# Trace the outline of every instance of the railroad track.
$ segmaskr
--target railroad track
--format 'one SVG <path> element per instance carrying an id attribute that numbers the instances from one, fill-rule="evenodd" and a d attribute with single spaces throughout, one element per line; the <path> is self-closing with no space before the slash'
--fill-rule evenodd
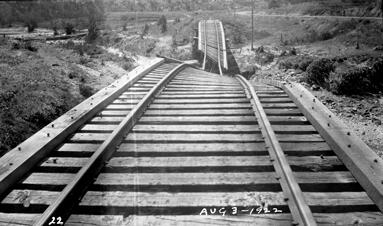
<path id="1" fill-rule="evenodd" d="M 352 165 L 369 160 L 359 156 L 358 161 L 346 161 L 337 148 L 335 153 L 331 139 L 325 139 L 314 119 L 308 122 L 306 110 L 296 100 L 291 88 L 283 89 L 261 83 L 251 84 L 240 76 L 230 77 L 205 72 L 177 62 L 167 62 L 163 60 L 156 60 L 146 68 L 137 69 L 130 77 L 124 78 L 90 98 L 43 129 L 0 159 L 0 225 L 58 225 L 64 221 L 67 225 L 232 225 L 301 225 L 334 224 L 343 225 L 356 224 L 383 225 L 381 188 L 368 182 L 381 179 L 378 174 L 371 176 L 358 173 L 363 170 Z M 377 161 L 370 171 L 377 172 L 382 169 L 381 159 Z M 302 98 L 312 98 L 302 91 Z"/>
<path id="2" fill-rule="evenodd" d="M 217 20 L 203 20 L 199 22 L 199 50 L 204 53 L 204 57 L 202 67 L 205 70 L 207 70 L 207 64 L 211 65 L 210 66 L 210 71 L 216 68 L 218 69 L 218 73 L 221 75 L 228 69 L 228 65 L 226 49 L 226 41 L 223 26 L 221 21 Z"/>

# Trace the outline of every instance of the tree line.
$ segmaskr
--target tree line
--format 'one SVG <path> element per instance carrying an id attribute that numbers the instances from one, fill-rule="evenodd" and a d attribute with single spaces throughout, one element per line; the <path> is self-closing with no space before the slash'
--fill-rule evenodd
<path id="1" fill-rule="evenodd" d="M 87 18 L 99 20 L 103 18 L 104 12 L 104 7 L 103 0 L 83 0 L 79 1 L 75 0 L 46 0 L 42 1 L 16 1 L 0 2 L 0 25 L 5 26 L 11 26 L 17 23 L 23 23 L 27 26 L 30 24 L 37 24 L 42 22 L 53 21 L 61 19 L 66 19 Z"/>

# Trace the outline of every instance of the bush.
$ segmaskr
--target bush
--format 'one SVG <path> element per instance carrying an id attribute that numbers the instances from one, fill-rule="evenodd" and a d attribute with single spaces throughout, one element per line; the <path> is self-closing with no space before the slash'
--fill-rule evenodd
<path id="1" fill-rule="evenodd" d="M 127 22 L 124 22 L 122 26 L 122 31 L 127 31 Z"/>
<path id="2" fill-rule="evenodd" d="M 276 8 L 280 7 L 281 5 L 280 1 L 276 0 L 269 0 L 268 3 L 268 7 L 269 9 Z"/>
<path id="3" fill-rule="evenodd" d="M 147 24 L 146 23 L 142 31 L 140 36 L 141 38 L 141 39 L 148 34 L 149 30 L 149 25 Z"/>
<path id="4" fill-rule="evenodd" d="M 371 82 L 374 87 L 375 90 L 383 90 L 383 59 L 381 59 L 379 60 L 373 64 L 371 71 Z"/>
<path id="5" fill-rule="evenodd" d="M 32 19 L 26 22 L 27 31 L 30 33 L 34 31 L 37 26 L 37 22 L 34 20 Z"/>
<path id="6" fill-rule="evenodd" d="M 95 41 L 99 35 L 99 30 L 97 24 L 96 18 L 92 17 L 90 19 L 89 17 L 88 30 L 88 34 L 86 38 L 86 41 L 89 43 L 91 43 Z"/>
<path id="7" fill-rule="evenodd" d="M 157 26 L 160 26 L 161 33 L 165 33 L 167 30 L 167 20 L 165 16 L 163 14 L 159 19 L 157 24 L 159 25 Z"/>
<path id="8" fill-rule="evenodd" d="M 343 94 L 348 95 L 365 93 L 366 91 L 370 92 L 372 87 L 371 78 L 371 70 L 366 67 L 361 68 L 357 68 L 337 73 L 331 73 L 329 79 L 329 85 L 330 91 L 336 94 Z"/>
<path id="9" fill-rule="evenodd" d="M 306 71 L 308 67 L 313 61 L 314 60 L 312 57 L 306 56 L 291 56 L 279 62 L 279 68 L 282 69 L 299 69 L 303 71 Z"/>
<path id="10" fill-rule="evenodd" d="M 313 85 L 313 84 L 321 86 L 327 88 L 328 86 L 328 80 L 330 73 L 330 72 L 334 70 L 334 66 L 332 61 L 331 60 L 326 58 L 322 58 L 314 61 L 307 67 L 307 74 L 305 79 L 307 83 Z"/>
<path id="11" fill-rule="evenodd" d="M 69 23 L 65 23 L 64 26 L 64 28 L 66 35 L 70 35 L 75 33 L 74 25 L 73 24 L 68 22 Z"/>
<path id="12" fill-rule="evenodd" d="M 79 87 L 80 94 L 86 98 L 87 98 L 93 95 L 94 93 L 94 92 L 93 88 L 83 83 L 81 83 L 80 82 Z"/>

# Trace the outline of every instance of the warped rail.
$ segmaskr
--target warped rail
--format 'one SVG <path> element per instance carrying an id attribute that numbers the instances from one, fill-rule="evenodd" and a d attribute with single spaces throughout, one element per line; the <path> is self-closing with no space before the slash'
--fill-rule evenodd
<path id="1" fill-rule="evenodd" d="M 68 225 L 247 225 L 307 225 L 334 224 L 341 225 L 358 224 L 383 225 L 382 183 L 382 161 L 350 133 L 334 135 L 335 129 L 320 129 L 324 127 L 341 128 L 332 113 L 324 113 L 327 118 L 324 126 L 317 120 L 320 112 L 324 109 L 316 98 L 297 85 L 270 86 L 263 83 L 250 83 L 240 76 L 230 77 L 205 72 L 178 62 L 156 58 L 149 66 L 139 68 L 108 87 L 102 90 L 47 126 L 0 159 L 0 225 L 57 225 L 64 222 Z M 356 150 L 360 147 L 364 148 L 358 156 Z M 337 146 L 345 141 L 347 148 Z"/>
<path id="2" fill-rule="evenodd" d="M 224 70 L 228 70 L 228 65 L 226 47 L 226 40 L 223 27 L 222 22 L 218 20 L 203 20 L 199 22 L 199 42 L 198 49 L 204 53 L 203 68 L 205 71 L 208 60 L 209 61 L 213 62 L 213 65 L 217 65 L 220 74 L 222 75 Z"/>

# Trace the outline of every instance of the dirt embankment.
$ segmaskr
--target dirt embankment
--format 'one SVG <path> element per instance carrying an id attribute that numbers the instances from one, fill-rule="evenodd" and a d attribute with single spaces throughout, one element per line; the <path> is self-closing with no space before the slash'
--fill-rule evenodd
<path id="1" fill-rule="evenodd" d="M 108 85 L 121 76 L 125 74 L 135 66 L 134 59 L 110 53 L 95 45 L 87 45 L 80 40 L 47 43 L 39 42 L 18 42 L 14 40 L 1 38 L 0 43 L 0 156 L 11 149 L 50 122 L 102 88 Z"/>

